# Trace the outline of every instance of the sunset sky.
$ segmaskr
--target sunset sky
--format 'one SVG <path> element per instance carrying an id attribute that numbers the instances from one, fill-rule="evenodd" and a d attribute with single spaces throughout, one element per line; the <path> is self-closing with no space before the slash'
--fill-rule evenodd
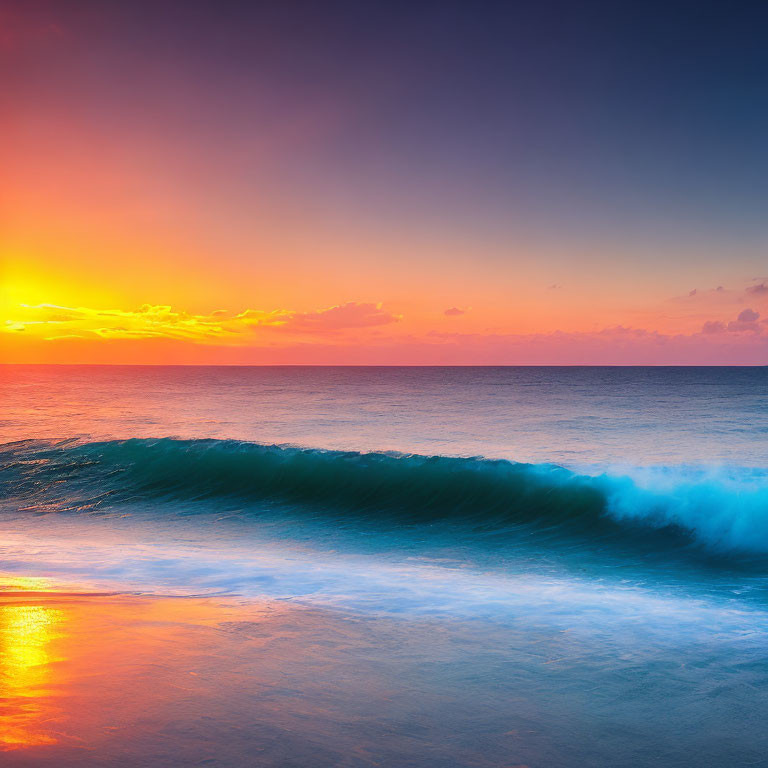
<path id="1" fill-rule="evenodd" d="M 43 2 L 0 2 L 0 259 L 0 354 L 3 362 L 297 364 L 768 364 L 768 84 L 767 7 L 755 3 L 707 4 L 556 2 L 250 2 Z"/>

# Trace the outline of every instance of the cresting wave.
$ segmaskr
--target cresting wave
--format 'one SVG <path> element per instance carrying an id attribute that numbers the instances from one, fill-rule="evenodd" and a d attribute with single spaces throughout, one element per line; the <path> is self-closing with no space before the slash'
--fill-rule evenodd
<path id="1" fill-rule="evenodd" d="M 19 501 L 19 506 L 41 504 L 57 509 L 91 511 L 135 501 L 202 501 L 228 498 L 242 505 L 266 501 L 299 504 L 311 512 L 358 519 L 388 517 L 404 524 L 453 521 L 478 534 L 522 526 L 580 532 L 594 536 L 662 536 L 670 546 L 701 545 L 722 554 L 768 554 L 768 474 L 755 470 L 709 472 L 671 468 L 650 469 L 631 477 L 625 474 L 584 475 L 553 465 L 532 465 L 500 460 L 318 450 L 221 440 L 184 440 L 164 438 L 85 443 L 74 440 L 57 442 L 25 441 L 0 446 L 0 488 L 3 498 Z"/>

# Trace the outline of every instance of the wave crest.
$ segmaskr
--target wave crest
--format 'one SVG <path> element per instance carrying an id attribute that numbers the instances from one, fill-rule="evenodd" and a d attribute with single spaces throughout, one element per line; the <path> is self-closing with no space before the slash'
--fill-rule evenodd
<path id="1" fill-rule="evenodd" d="M 554 465 L 516 463 L 504 460 L 317 450 L 225 440 L 184 440 L 165 438 L 86 443 L 25 441 L 0 447 L 0 487 L 5 498 L 44 500 L 54 504 L 95 508 L 138 500 L 200 501 L 226 497 L 244 503 L 272 500 L 299 504 L 318 513 L 351 515 L 356 519 L 386 515 L 404 524 L 454 521 L 477 531 L 497 531 L 520 525 L 581 531 L 588 534 L 642 537 L 644 530 L 663 534 L 670 545 L 693 541 L 723 553 L 768 553 L 768 474 L 757 470 L 711 472 L 671 467 L 595 475 L 579 474 Z"/>

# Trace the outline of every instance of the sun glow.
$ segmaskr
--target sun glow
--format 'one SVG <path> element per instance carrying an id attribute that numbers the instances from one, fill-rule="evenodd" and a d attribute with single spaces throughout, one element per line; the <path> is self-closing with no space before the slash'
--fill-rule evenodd
<path id="1" fill-rule="evenodd" d="M 278 329 L 298 336 L 333 333 L 350 329 L 361 329 L 398 322 L 402 318 L 383 309 L 380 304 L 349 302 L 344 304 L 310 312 L 300 312 L 284 309 L 267 310 L 249 309 L 234 311 L 219 309 L 207 314 L 195 314 L 166 305 L 144 304 L 134 310 L 62 306 L 50 303 L 20 303 L 5 310 L 0 331 L 50 341 L 77 339 L 165 339 L 203 344 L 207 343 L 243 345 L 251 342 L 255 331 L 269 329 Z"/>

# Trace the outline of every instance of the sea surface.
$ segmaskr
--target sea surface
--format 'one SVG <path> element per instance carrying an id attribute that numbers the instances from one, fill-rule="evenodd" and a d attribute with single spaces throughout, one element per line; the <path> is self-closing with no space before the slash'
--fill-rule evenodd
<path id="1" fill-rule="evenodd" d="M 248 766 L 440 768 L 768 766 L 768 368 L 434 367 L 234 367 L 0 366 L 0 766 Z"/>

